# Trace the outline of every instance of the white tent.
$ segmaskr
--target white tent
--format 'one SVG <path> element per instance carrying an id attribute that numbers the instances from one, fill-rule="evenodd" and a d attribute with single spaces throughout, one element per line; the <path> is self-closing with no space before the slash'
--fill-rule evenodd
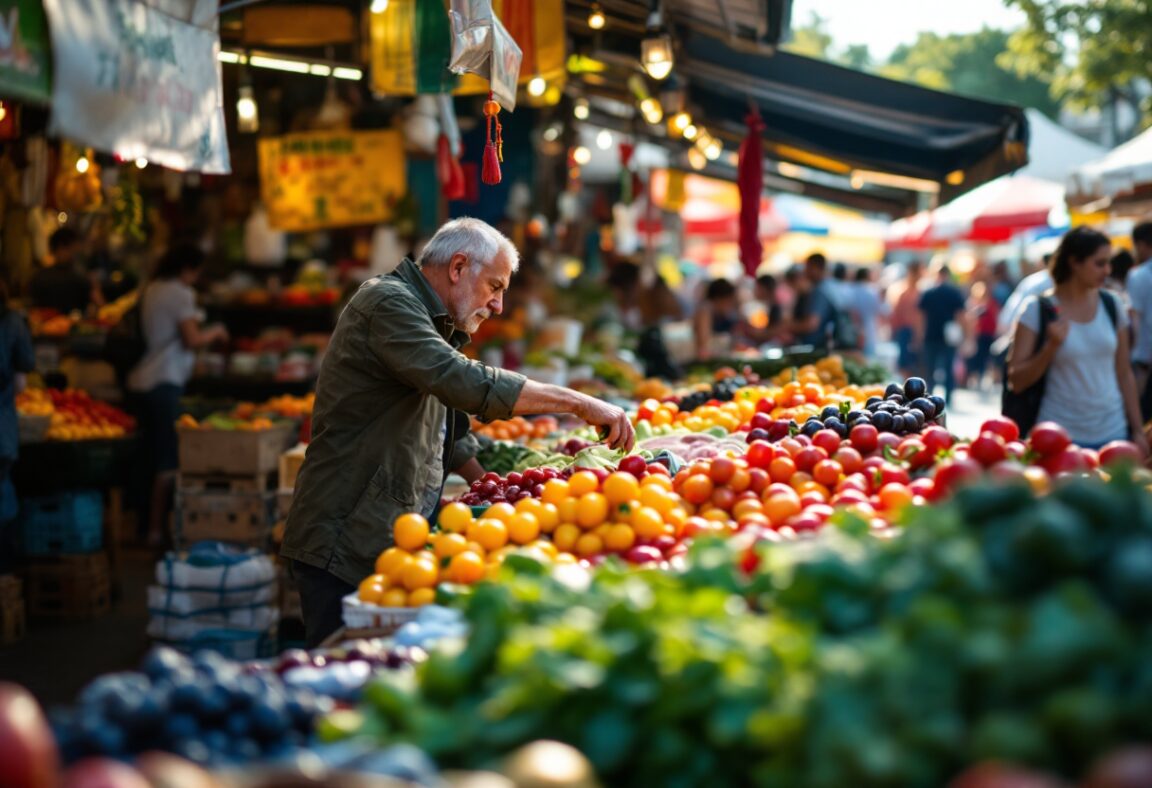
<path id="1" fill-rule="evenodd" d="M 1080 168 L 1070 175 L 1067 181 L 1067 188 L 1071 204 L 1082 204 L 1104 198 L 1113 199 L 1131 192 L 1140 186 L 1152 184 L 1152 128 L 1114 149 L 1105 156 Z"/>
<path id="2" fill-rule="evenodd" d="M 1106 154 L 1106 148 L 1086 140 L 1065 128 L 1035 109 L 1026 109 L 1026 115 L 1029 123 L 1030 137 L 1028 149 L 1029 163 L 1016 173 L 1044 180 L 1064 183 L 1077 168 L 1088 162 L 1098 159 Z"/>

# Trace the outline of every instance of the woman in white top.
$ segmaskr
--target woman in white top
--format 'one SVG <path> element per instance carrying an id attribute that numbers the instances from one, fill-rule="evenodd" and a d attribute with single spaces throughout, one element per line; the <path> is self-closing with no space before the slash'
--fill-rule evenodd
<path id="1" fill-rule="evenodd" d="M 172 247 L 159 261 L 154 278 L 141 293 L 141 325 L 147 348 L 144 356 L 128 375 L 127 385 L 138 419 L 145 468 L 150 477 L 143 481 L 140 500 L 141 524 L 148 524 L 148 532 L 140 535 L 155 543 L 162 542 L 166 515 L 178 465 L 178 450 L 175 424 L 180 415 L 180 400 L 193 371 L 195 359 L 194 350 L 228 338 L 227 330 L 221 325 L 202 327 L 194 287 L 204 263 L 204 253 L 192 244 L 180 244 Z"/>
<path id="2" fill-rule="evenodd" d="M 1076 444 L 1086 448 L 1098 448 L 1113 440 L 1130 439 L 1147 455 L 1148 445 L 1143 433 L 1135 382 L 1130 365 L 1128 318 L 1126 311 L 1113 294 L 1101 290 L 1109 274 L 1111 248 L 1109 239 L 1097 230 L 1081 227 L 1067 232 L 1049 265 L 1055 289 L 1040 297 L 1029 297 L 1018 321 L 1008 368 L 1013 390 L 1023 391 L 1047 375 L 1038 421 L 1053 421 L 1062 425 Z M 1056 310 L 1055 318 L 1046 324 L 1044 343 L 1037 349 L 1041 315 L 1040 298 L 1048 298 Z M 1104 298 L 1113 299 L 1111 310 L 1104 302 Z"/>

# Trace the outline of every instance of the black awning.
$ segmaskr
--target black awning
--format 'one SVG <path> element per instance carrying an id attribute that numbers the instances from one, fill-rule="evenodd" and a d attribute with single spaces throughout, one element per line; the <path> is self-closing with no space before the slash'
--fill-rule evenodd
<path id="1" fill-rule="evenodd" d="M 985 182 L 1023 166 L 1027 161 L 1028 124 L 1022 108 L 953 95 L 862 73 L 814 59 L 783 52 L 767 55 L 734 50 L 721 41 L 681 28 L 676 69 L 689 83 L 689 101 L 710 128 L 722 128 L 728 136 L 741 134 L 750 101 L 756 103 L 766 124 L 765 141 L 771 157 L 800 164 L 812 163 L 805 153 L 823 157 L 850 169 L 870 170 L 939 182 L 942 203 Z M 963 181 L 948 183 L 949 174 L 962 171 Z"/>

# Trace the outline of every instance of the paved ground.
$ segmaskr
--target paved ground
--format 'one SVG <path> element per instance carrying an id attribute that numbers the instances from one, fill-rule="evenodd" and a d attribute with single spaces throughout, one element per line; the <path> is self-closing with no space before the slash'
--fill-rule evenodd
<path id="1" fill-rule="evenodd" d="M 982 391 L 961 389 L 954 392 L 952 404 L 948 412 L 947 424 L 950 431 L 955 435 L 970 438 L 975 437 L 983 420 L 1000 414 L 1000 390 L 988 388 Z"/>

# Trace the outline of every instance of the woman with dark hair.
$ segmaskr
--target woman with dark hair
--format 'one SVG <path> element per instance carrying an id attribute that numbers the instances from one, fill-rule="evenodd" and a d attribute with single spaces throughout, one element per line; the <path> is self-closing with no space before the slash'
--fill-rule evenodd
<path id="1" fill-rule="evenodd" d="M 693 330 L 697 359 L 708 359 L 713 355 L 717 338 L 729 338 L 741 321 L 736 287 L 726 279 L 716 279 L 709 282 L 705 290 L 704 301 L 698 308 L 693 319 Z"/>
<path id="2" fill-rule="evenodd" d="M 1108 237 L 1090 228 L 1075 228 L 1065 235 L 1049 265 L 1055 289 L 1027 300 L 1017 325 L 1008 361 L 1009 382 L 1013 391 L 1022 392 L 1042 380 L 1045 386 L 1037 421 L 1053 421 L 1062 425 L 1077 444 L 1095 449 L 1113 440 L 1130 439 L 1147 455 L 1149 447 L 1143 433 L 1135 382 L 1130 365 L 1128 315 L 1116 295 L 1102 288 L 1109 274 L 1111 247 Z"/>
<path id="3" fill-rule="evenodd" d="M 7 283 L 0 279 L 0 574 L 11 570 L 14 553 L 15 521 L 18 514 L 18 501 L 10 476 L 11 469 L 18 456 L 19 438 L 18 419 L 15 406 L 15 396 L 24 386 L 24 373 L 32 372 L 36 363 L 29 330 L 23 316 L 9 308 Z"/>
<path id="4" fill-rule="evenodd" d="M 194 288 L 204 263 L 204 253 L 193 244 L 179 244 L 171 248 L 159 261 L 154 277 L 141 292 L 141 325 L 147 348 L 144 356 L 128 375 L 127 386 L 138 416 L 145 468 L 150 477 L 142 486 L 140 503 L 142 528 L 147 523 L 148 529 L 140 535 L 154 543 L 162 543 L 165 519 L 178 465 L 178 450 L 175 424 L 180 414 L 179 403 L 193 370 L 196 349 L 227 340 L 228 334 L 223 325 L 203 326 Z"/>

